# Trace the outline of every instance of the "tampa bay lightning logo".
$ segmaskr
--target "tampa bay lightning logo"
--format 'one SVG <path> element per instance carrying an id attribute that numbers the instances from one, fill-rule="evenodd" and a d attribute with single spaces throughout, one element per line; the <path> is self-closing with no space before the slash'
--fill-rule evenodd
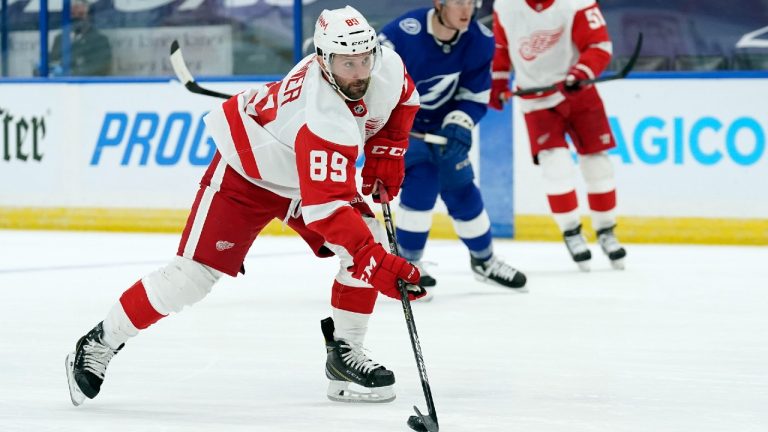
<path id="1" fill-rule="evenodd" d="M 411 35 L 415 35 L 419 33 L 421 29 L 421 23 L 417 19 L 413 18 L 407 18 L 399 21 L 399 27 L 406 33 Z"/>
<path id="2" fill-rule="evenodd" d="M 420 100 L 421 108 L 428 109 L 435 109 L 441 106 L 447 101 L 454 96 L 458 85 L 460 72 L 456 72 L 451 74 L 439 75 L 417 82 L 416 85 Z"/>
<path id="3" fill-rule="evenodd" d="M 488 37 L 494 37 L 494 33 L 487 27 L 481 23 L 477 21 L 477 25 L 480 29 L 481 33 Z"/>

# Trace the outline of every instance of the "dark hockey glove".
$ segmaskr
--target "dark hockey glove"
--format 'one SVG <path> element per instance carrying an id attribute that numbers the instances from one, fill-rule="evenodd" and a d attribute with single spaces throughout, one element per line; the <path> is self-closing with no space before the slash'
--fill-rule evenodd
<path id="1" fill-rule="evenodd" d="M 468 115 L 460 111 L 453 111 L 446 116 L 443 123 L 443 127 L 436 135 L 445 137 L 447 141 L 444 147 L 439 152 L 441 159 L 452 159 L 467 155 L 472 145 L 472 130 L 474 123 Z"/>
<path id="2" fill-rule="evenodd" d="M 401 294 L 398 288 L 397 279 L 402 279 L 407 285 L 409 301 L 425 296 L 427 291 L 417 285 L 420 279 L 420 274 L 418 269 L 403 258 L 386 252 L 380 243 L 372 243 L 363 247 L 354 254 L 353 265 L 349 269 L 355 278 L 370 284 L 384 295 L 397 299 L 401 299 Z"/>

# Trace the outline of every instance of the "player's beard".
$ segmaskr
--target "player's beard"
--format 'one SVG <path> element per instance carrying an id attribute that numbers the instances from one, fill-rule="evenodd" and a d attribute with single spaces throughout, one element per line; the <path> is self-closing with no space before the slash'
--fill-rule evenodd
<path id="1" fill-rule="evenodd" d="M 358 100 L 362 98 L 366 93 L 370 83 L 370 77 L 364 79 L 350 80 L 345 84 L 341 84 L 337 79 L 337 84 L 340 91 L 350 99 L 354 100 Z"/>

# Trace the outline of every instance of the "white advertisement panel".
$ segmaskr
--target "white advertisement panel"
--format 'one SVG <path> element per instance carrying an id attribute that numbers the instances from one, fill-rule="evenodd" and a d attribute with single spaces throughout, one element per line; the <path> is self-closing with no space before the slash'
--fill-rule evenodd
<path id="1" fill-rule="evenodd" d="M 191 204 L 199 182 L 215 151 L 215 144 L 207 132 L 202 117 L 223 100 L 190 93 L 176 81 L 164 83 L 33 83 L 0 85 L 0 115 L 8 119 L 8 132 L 4 140 L 5 160 L 0 161 L 0 182 L 15 186 L 0 188 L 0 207 L 55 207 L 187 209 Z M 257 82 L 212 82 L 203 85 L 221 92 L 233 93 L 261 84 Z M 471 152 L 471 160 L 477 161 L 477 148 Z M 445 212 L 444 204 L 438 203 L 437 212 Z M 17 134 L 17 124 L 23 125 Z"/>
<path id="2" fill-rule="evenodd" d="M 0 83 L 0 208 L 188 209 L 215 148 L 201 121 L 204 114 L 222 100 L 188 93 L 177 81 L 153 83 Z M 620 216 L 679 218 L 685 217 L 751 219 L 768 220 L 768 153 L 765 148 L 768 125 L 768 79 L 683 80 L 679 79 L 639 79 L 605 83 L 601 88 L 618 146 L 611 154 L 617 173 Z M 531 163 L 524 123 L 519 112 L 514 112 L 514 215 L 549 215 L 538 168 Z M 211 82 L 203 84 L 223 92 L 233 93 L 260 83 L 251 82 Z M 483 140 L 485 128 L 498 128 L 508 120 L 502 116 L 481 122 L 479 137 Z M 471 159 L 477 164 L 479 148 L 500 148 L 498 143 L 482 143 L 472 148 Z M 509 193 L 509 188 L 484 188 L 484 192 Z M 582 211 L 587 214 L 584 187 L 580 187 Z M 486 195 L 486 201 L 503 198 Z"/>
<path id="3" fill-rule="evenodd" d="M 54 194 L 59 197 L 69 193 L 70 185 L 65 183 L 71 168 L 67 156 L 67 148 L 63 141 L 58 145 L 54 145 L 54 135 L 66 133 L 66 123 L 61 121 L 62 115 L 66 110 L 61 103 L 72 98 L 75 89 L 65 86 L 57 86 L 54 90 L 49 86 L 40 86 L 33 92 L 27 85 L 2 85 L 0 89 L 0 160 L 0 206 L 21 205 L 28 203 L 46 203 Z"/>
<path id="4" fill-rule="evenodd" d="M 0 108 L 6 131 L 2 138 L 3 159 L 0 163 L 0 206 L 29 207 L 66 207 L 189 208 L 199 181 L 216 149 L 201 121 L 202 116 L 221 100 L 189 93 L 177 82 L 166 83 L 114 84 L 16 84 L 0 85 Z M 216 83 L 217 90 L 235 92 L 258 83 Z"/>
<path id="5" fill-rule="evenodd" d="M 766 149 L 766 133 L 768 129 L 768 81 L 764 79 L 628 79 L 600 85 L 599 89 L 603 97 L 618 147 L 610 153 L 616 171 L 619 215 L 630 216 L 696 217 L 717 218 L 768 218 L 768 153 Z M 549 214 L 538 168 L 531 160 L 525 123 L 518 109 L 514 112 L 515 175 L 515 214 Z M 587 214 L 586 199 L 581 186 L 580 207 Z"/>

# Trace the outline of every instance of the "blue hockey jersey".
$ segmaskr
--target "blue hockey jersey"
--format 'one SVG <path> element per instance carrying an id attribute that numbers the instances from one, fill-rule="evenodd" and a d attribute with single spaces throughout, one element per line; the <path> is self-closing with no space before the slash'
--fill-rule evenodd
<path id="1" fill-rule="evenodd" d="M 445 116 L 452 111 L 461 110 L 470 116 L 476 124 L 485 115 L 490 94 L 491 78 L 491 63 L 495 47 L 493 34 L 487 27 L 474 20 L 466 31 L 461 33 L 457 40 L 444 44 L 438 43 L 432 33 L 431 18 L 434 13 L 434 8 L 424 8 L 411 11 L 389 23 L 378 33 L 381 43 L 396 50 L 403 60 L 409 73 L 416 85 L 420 98 L 421 107 L 414 122 L 413 131 L 431 133 L 440 129 Z"/>

